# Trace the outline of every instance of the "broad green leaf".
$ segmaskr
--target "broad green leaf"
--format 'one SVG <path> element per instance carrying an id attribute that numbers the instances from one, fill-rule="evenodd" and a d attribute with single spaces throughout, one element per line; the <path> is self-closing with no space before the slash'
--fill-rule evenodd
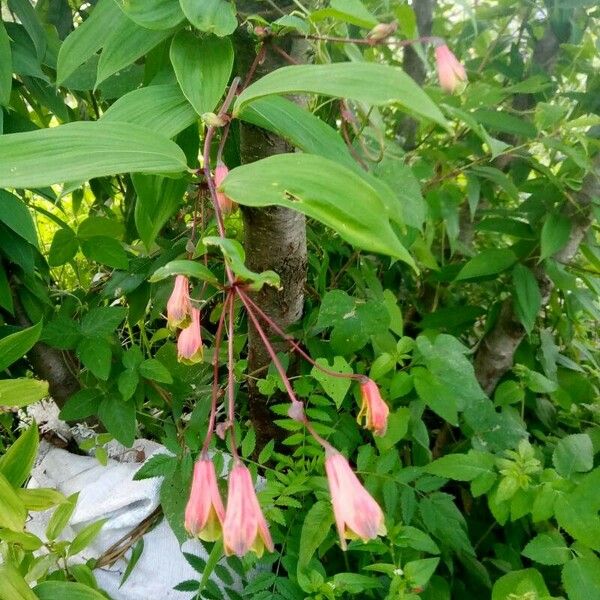
<path id="1" fill-rule="evenodd" d="M 412 370 L 414 386 L 419 396 L 429 407 L 432 410 L 446 421 L 455 426 L 458 426 L 458 412 L 456 400 L 450 390 L 443 385 L 430 371 L 420 368 Z"/>
<path id="2" fill-rule="evenodd" d="M 573 559 L 565 564 L 562 571 L 562 578 L 563 584 L 568 595 L 569 600 L 590 600 L 598 598 L 600 587 L 600 559 L 596 556 L 592 554 L 587 554 Z"/>
<path id="3" fill-rule="evenodd" d="M 105 337 L 113 334 L 126 316 L 127 309 L 123 307 L 112 306 L 110 307 L 100 307 L 90 310 L 83 318 L 81 322 L 81 333 L 86 337 L 91 337 L 96 336 Z"/>
<path id="4" fill-rule="evenodd" d="M 80 223 L 77 229 L 77 236 L 81 239 L 86 239 L 100 236 L 121 239 L 124 233 L 124 228 L 121 222 L 113 218 L 94 216 L 88 217 Z"/>
<path id="5" fill-rule="evenodd" d="M 405 438 L 408 432 L 411 419 L 410 409 L 407 407 L 401 407 L 389 414 L 387 428 L 386 432 L 384 436 L 375 438 L 376 445 L 382 454 L 387 452 L 394 448 L 399 441 Z"/>
<path id="6" fill-rule="evenodd" d="M 233 112 L 236 117 L 246 105 L 259 98 L 275 94 L 284 94 L 313 93 L 328 96 L 347 98 L 374 105 L 399 104 L 412 113 L 427 118 L 447 128 L 447 123 L 439 109 L 411 77 L 399 68 L 380 64 L 361 62 L 348 62 L 323 65 L 299 65 L 280 68 L 268 74 L 246 88 L 238 97 L 234 106 Z"/>
<path id="7" fill-rule="evenodd" d="M 397 546 L 402 547 L 409 547 L 414 549 L 432 554 L 440 554 L 440 549 L 430 536 L 423 531 L 414 527 L 404 525 L 401 529 L 397 538 Z"/>
<path id="8" fill-rule="evenodd" d="M 486 277 L 500 273 L 511 267 L 517 260 L 515 254 L 509 249 L 487 249 L 478 254 L 467 262 L 456 277 L 456 281 Z"/>
<path id="9" fill-rule="evenodd" d="M 471 172 L 472 172 L 494 183 L 504 190 L 509 197 L 515 200 L 519 200 L 519 190 L 510 178 L 505 173 L 494 167 L 482 166 L 476 166 L 471 168 Z"/>
<path id="10" fill-rule="evenodd" d="M 136 423 L 136 409 L 133 401 L 124 401 L 119 395 L 108 395 L 101 402 L 98 413 L 99 418 L 106 427 L 109 433 L 115 437 L 115 439 L 127 447 L 131 447 L 135 441 Z"/>
<path id="11" fill-rule="evenodd" d="M 40 336 L 42 328 L 42 323 L 41 321 L 35 325 L 12 334 L 0 339 L 0 371 L 4 370 L 13 363 L 24 356 L 33 346 L 38 340 Z"/>
<path id="12" fill-rule="evenodd" d="M 18 570 L 11 563 L 0 564 L 0 600 L 39 600 L 39 596 L 35 594 Z"/>
<path id="13" fill-rule="evenodd" d="M 108 380 L 111 368 L 112 354 L 110 346 L 104 339 L 86 337 L 80 341 L 76 349 L 77 355 L 87 369 L 98 378 L 104 381 Z"/>
<path id="14" fill-rule="evenodd" d="M 513 270 L 513 284 L 515 292 L 514 300 L 516 312 L 527 332 L 531 333 L 540 310 L 542 300 L 541 295 L 537 281 L 531 270 L 521 264 L 517 264 Z"/>
<path id="15" fill-rule="evenodd" d="M 138 89 L 128 93 L 121 97 L 108 108 L 99 121 L 100 123 L 115 122 L 124 122 L 139 125 L 166 138 L 171 138 L 193 123 L 197 117 L 192 107 L 186 99 L 177 85 L 169 84 L 165 85 L 154 85 Z"/>
<path id="16" fill-rule="evenodd" d="M 428 582 L 438 566 L 440 559 L 438 558 L 429 558 L 414 561 L 410 561 L 404 565 L 404 575 L 413 587 L 424 587 Z"/>
<path id="17" fill-rule="evenodd" d="M 508 380 L 501 383 L 496 389 L 494 393 L 494 401 L 496 405 L 501 407 L 522 402 L 524 398 L 524 389 L 519 383 L 513 380 Z"/>
<path id="18" fill-rule="evenodd" d="M 23 503 L 26 509 L 30 511 L 45 511 L 66 501 L 66 499 L 61 493 L 54 489 L 48 488 L 20 488 L 15 491 Z"/>
<path id="19" fill-rule="evenodd" d="M 310 374 L 319 382 L 329 397 L 333 399 L 338 409 L 339 409 L 352 383 L 350 379 L 346 377 L 336 377 L 325 373 L 316 367 L 313 367 Z M 333 365 L 330 365 L 326 358 L 321 358 L 316 359 L 317 364 L 331 371 L 335 372 L 348 374 L 353 373 L 353 369 L 342 356 L 336 356 L 333 360 Z"/>
<path id="20" fill-rule="evenodd" d="M 0 187 L 33 188 L 66 181 L 83 180 L 126 172 L 181 172 L 187 169 L 185 156 L 180 148 L 173 142 L 137 125 L 118 123 L 76 122 L 56 127 L 29 132 L 4 135 L 0 137 Z"/>
<path id="21" fill-rule="evenodd" d="M 127 270 L 129 263 L 127 254 L 121 242 L 111 237 L 103 236 L 95 236 L 82 240 L 81 249 L 86 258 L 99 263 L 116 269 Z"/>
<path id="22" fill-rule="evenodd" d="M 188 183 L 184 178 L 174 179 L 151 175 L 132 174 L 132 179 L 137 195 L 134 213 L 136 227 L 143 242 L 148 249 L 152 246 L 158 234 L 162 228 L 181 205 Z"/>
<path id="23" fill-rule="evenodd" d="M 101 390 L 94 388 L 86 388 L 79 391 L 69 398 L 61 410 L 60 414 L 60 418 L 66 421 L 74 421 L 84 419 L 97 413 L 102 398 L 104 394 Z"/>
<path id="24" fill-rule="evenodd" d="M 0 405 L 15 407 L 22 407 L 31 404 L 40 400 L 48 395 L 48 383 L 45 381 L 41 381 L 25 378 L 13 379 L 0 380 Z"/>
<path id="25" fill-rule="evenodd" d="M 41 60 L 45 57 L 47 44 L 47 36 L 38 14 L 29 0 L 8 0 L 8 5 L 11 11 L 15 13 L 24 27 L 32 41 L 35 47 L 38 59 Z"/>
<path id="26" fill-rule="evenodd" d="M 342 165 L 319 156 L 304 154 L 281 154 L 233 169 L 222 184 L 221 189 L 234 201 L 242 205 L 258 207 L 273 205 L 285 206 L 318 220 L 338 232 L 343 239 L 360 248 L 394 257 L 414 266 L 414 262 L 395 234 L 388 220 L 385 205 L 377 191 L 359 175 Z"/>
<path id="27" fill-rule="evenodd" d="M 571 553 L 562 535 L 557 530 L 553 530 L 546 533 L 541 533 L 531 540 L 528 543 L 522 551 L 522 555 L 540 564 L 547 565 L 558 565 L 563 564 L 571 558 Z"/>
<path id="28" fill-rule="evenodd" d="M 237 21 L 235 8 L 231 2 L 227 0 L 204 0 L 201 2 L 194 0 L 179 0 L 182 9 L 186 17 L 195 27 L 201 31 L 215 34 L 220 37 L 229 36 L 237 27 Z"/>
<path id="29" fill-rule="evenodd" d="M 129 400 L 134 394 L 139 383 L 139 375 L 137 370 L 130 369 L 126 369 L 118 376 L 117 386 L 123 400 Z"/>
<path id="30" fill-rule="evenodd" d="M 22 501 L 18 497 L 14 488 L 4 475 L 0 472 L 0 527 L 15 531 L 22 531 L 26 519 L 27 513 Z"/>
<path id="31" fill-rule="evenodd" d="M 153 30 L 141 27 L 128 18 L 125 18 L 116 25 L 111 27 L 111 32 L 103 45 L 103 49 L 98 64 L 96 83 L 96 88 L 110 76 L 127 67 L 171 35 L 174 29 L 162 30 Z"/>
<path id="32" fill-rule="evenodd" d="M 344 21 L 366 29 L 370 29 L 379 23 L 374 16 L 365 6 L 361 0 L 330 0 L 329 7 L 314 11 L 311 15 L 311 21 L 317 22 L 329 18 Z"/>
<path id="33" fill-rule="evenodd" d="M 156 477 L 163 477 L 172 474 L 177 464 L 177 457 L 161 453 L 158 453 L 151 456 L 140 468 L 134 475 L 133 480 L 141 480 Z"/>
<path id="34" fill-rule="evenodd" d="M 562 438 L 558 442 L 553 453 L 552 460 L 557 472 L 563 477 L 568 478 L 577 473 L 590 471 L 594 465 L 594 450 L 590 436 L 586 434 L 573 434 Z"/>
<path id="35" fill-rule="evenodd" d="M 342 138 L 336 130 L 314 115 L 294 102 L 280 96 L 268 96 L 249 103 L 240 113 L 238 117 L 242 120 L 275 133 L 306 153 L 323 156 L 341 163 L 356 170 L 356 164 Z"/>
<path id="36" fill-rule="evenodd" d="M 0 307 L 6 309 L 10 314 L 14 314 L 14 307 L 11 287 L 10 286 L 5 269 L 1 264 L 0 266 Z"/>
<path id="37" fill-rule="evenodd" d="M 35 247 L 38 248 L 38 238 L 34 223 L 29 210 L 22 200 L 5 190 L 0 190 L 0 221 L 6 225 L 21 237 Z"/>
<path id="38" fill-rule="evenodd" d="M 170 58 L 179 84 L 184 95 L 199 115 L 214 111 L 225 90 L 231 74 L 234 56 L 232 43 L 229 38 L 206 37 L 201 39 L 188 31 L 180 31 L 173 39 L 170 50 Z"/>
<path id="39" fill-rule="evenodd" d="M 19 437 L 0 458 L 0 472 L 12 486 L 19 487 L 26 481 L 34 464 L 36 458 L 39 445 L 39 437 L 36 424 L 34 423 L 23 432 Z"/>
<path id="40" fill-rule="evenodd" d="M 267 271 L 260 273 L 255 273 L 246 267 L 245 262 L 245 251 L 241 244 L 236 240 L 212 236 L 207 236 L 202 241 L 207 246 L 217 246 L 221 251 L 226 262 L 237 277 L 244 281 L 251 282 L 250 289 L 254 291 L 259 291 L 264 285 L 268 285 L 277 289 L 281 289 L 280 278 L 274 271 Z"/>
<path id="41" fill-rule="evenodd" d="M 516 135 L 531 139 L 537 135 L 537 129 L 532 123 L 503 111 L 480 108 L 473 112 L 473 116 L 477 122 L 481 123 L 493 130 Z"/>
<path id="42" fill-rule="evenodd" d="M 90 545 L 99 534 L 107 519 L 103 519 L 90 524 L 86 526 L 80 531 L 77 534 L 69 546 L 69 555 L 72 556 L 76 555 Z"/>
<path id="43" fill-rule="evenodd" d="M 115 27 L 127 20 L 114 0 L 99 0 L 91 12 L 90 16 L 70 33 L 61 45 L 58 56 L 57 71 L 57 84 L 62 84 L 74 71 L 88 60 L 100 49 Z"/>
<path id="44" fill-rule="evenodd" d="M 185 17 L 182 11 L 178 0 L 115 0 L 127 17 L 142 27 L 161 30 L 173 28 L 183 21 Z"/>
<path id="45" fill-rule="evenodd" d="M 330 503 L 326 501 L 318 501 L 309 509 L 305 516 L 300 536 L 300 542 L 297 568 L 299 573 L 304 571 L 312 559 L 318 548 L 325 539 L 329 533 L 329 529 L 334 520 Z"/>
<path id="46" fill-rule="evenodd" d="M 467 454 L 450 454 L 440 458 L 423 468 L 427 472 L 445 478 L 461 481 L 471 481 L 477 477 L 494 472 L 495 459 L 491 453 L 470 450 Z"/>
<path id="47" fill-rule="evenodd" d="M 139 366 L 139 371 L 140 375 L 148 379 L 162 383 L 169 384 L 173 382 L 173 379 L 167 368 L 157 359 L 145 359 Z"/>
<path id="48" fill-rule="evenodd" d="M 54 267 L 61 266 L 74 258 L 79 248 L 79 243 L 73 230 L 69 228 L 61 228 L 54 234 L 48 256 L 48 262 L 49 266 Z"/>
<path id="49" fill-rule="evenodd" d="M 492 600 L 511 600 L 516 597 L 518 598 L 529 597 L 543 599 L 549 598 L 549 592 L 542 576 L 536 569 L 524 569 L 526 570 L 513 571 L 506 574 L 499 578 L 495 583 L 492 590 Z"/>
<path id="50" fill-rule="evenodd" d="M 2 19 L 0 19 L 0 105 L 7 106 L 10 102 L 10 97 L 12 85 L 12 56 L 10 43 L 10 39 L 4 26 Z"/>
<path id="51" fill-rule="evenodd" d="M 35 586 L 34 590 L 36 598 L 40 600 L 56 600 L 60 599 L 77 600 L 106 600 L 106 596 L 94 589 L 88 586 L 78 582 L 55 581 L 49 580 L 42 582 Z"/>
<path id="52" fill-rule="evenodd" d="M 557 213 L 551 213 L 543 224 L 541 235 L 541 244 L 540 261 L 553 255 L 565 246 L 569 238 L 571 230 L 571 221 L 566 217 Z"/>
<path id="53" fill-rule="evenodd" d="M 183 260 L 175 260 L 170 262 L 156 270 L 148 280 L 152 283 L 157 282 L 175 275 L 184 275 L 211 283 L 217 286 L 219 282 L 215 275 L 204 265 L 199 261 Z"/>
<path id="54" fill-rule="evenodd" d="M 35 551 L 43 546 L 43 542 L 36 536 L 27 532 L 17 532 L 6 529 L 0 529 L 0 540 L 10 543 L 16 544 L 26 551 Z M 0 598 L 5 598 L 2 595 L 1 586 L 0 582 Z"/>

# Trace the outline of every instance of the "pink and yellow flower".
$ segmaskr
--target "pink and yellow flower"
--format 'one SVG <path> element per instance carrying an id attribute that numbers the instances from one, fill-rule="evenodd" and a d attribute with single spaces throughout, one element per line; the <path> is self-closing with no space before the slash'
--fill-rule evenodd
<path id="1" fill-rule="evenodd" d="M 346 539 L 362 539 L 366 541 L 386 533 L 383 512 L 377 503 L 360 482 L 352 470 L 348 462 L 340 453 L 333 449 L 328 449 L 325 463 L 335 520 L 340 539 L 340 544 L 343 550 L 347 548 Z"/>
<path id="2" fill-rule="evenodd" d="M 178 327 L 183 326 L 187 323 L 192 309 L 189 294 L 189 282 L 188 278 L 182 275 L 178 275 L 175 279 L 174 287 L 167 303 L 167 323 L 170 328 L 174 329 Z"/>
<path id="3" fill-rule="evenodd" d="M 447 92 L 452 93 L 467 80 L 467 75 L 464 67 L 448 47 L 446 44 L 440 44 L 435 49 L 435 53 L 439 82 L 441 87 Z"/>
<path id="4" fill-rule="evenodd" d="M 242 463 L 237 462 L 230 473 L 227 505 L 223 529 L 223 536 L 224 548 L 226 555 L 233 555 L 242 556 L 252 549 L 259 557 L 263 554 L 264 548 L 271 552 L 275 549 L 264 515 L 261 510 L 254 488 L 250 472 Z"/>
<path id="5" fill-rule="evenodd" d="M 221 537 L 223 523 L 225 516 L 225 510 L 218 487 L 214 463 L 207 457 L 202 457 L 195 463 L 190 496 L 185 511 L 185 528 L 192 535 L 209 542 L 215 541 Z"/>
<path id="6" fill-rule="evenodd" d="M 235 203 L 224 193 L 218 189 L 229 173 L 228 167 L 224 163 L 220 162 L 216 165 L 215 174 L 215 185 L 217 189 L 216 194 L 219 206 L 223 214 L 229 214 L 235 207 Z"/>
<path id="7" fill-rule="evenodd" d="M 357 417 L 359 423 L 364 420 L 364 426 L 368 429 L 374 432 L 375 435 L 382 436 L 386 433 L 389 412 L 389 408 L 382 398 L 378 387 L 373 380 L 369 379 L 360 384 L 361 390 L 362 402 L 361 409 Z"/>
<path id="8" fill-rule="evenodd" d="M 191 311 L 191 323 L 184 329 L 180 332 L 177 343 L 178 355 L 178 360 L 185 364 L 194 364 L 202 361 L 203 355 L 203 347 L 201 335 L 200 318 L 200 311 L 192 306 Z"/>

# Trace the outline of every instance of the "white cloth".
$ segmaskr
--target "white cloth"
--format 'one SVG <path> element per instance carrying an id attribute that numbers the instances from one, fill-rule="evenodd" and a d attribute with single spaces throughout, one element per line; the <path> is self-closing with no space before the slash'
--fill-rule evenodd
<path id="1" fill-rule="evenodd" d="M 130 532 L 159 506 L 160 477 L 138 481 L 131 479 L 142 463 L 109 461 L 104 467 L 94 458 L 74 455 L 62 449 L 50 448 L 33 471 L 29 487 L 48 487 L 56 489 L 67 496 L 79 491 L 78 502 L 69 524 L 61 536 L 62 539 L 71 539 L 84 527 L 101 519 L 108 519 L 99 535 L 91 545 L 74 558 L 74 562 L 84 562 L 91 558 L 97 558 L 115 543 Z M 195 596 L 188 592 L 175 591 L 173 587 L 185 580 L 198 580 L 200 576 L 186 561 L 182 551 L 207 559 L 207 554 L 202 545 L 194 540 L 187 541 L 181 548 L 167 521 L 163 520 L 144 536 L 144 550 L 133 571 L 123 586 L 119 587 L 127 565 L 126 560 L 119 560 L 111 567 L 96 569 L 94 573 L 100 586 L 115 600 L 186 600 Z M 27 529 L 42 538 L 53 510 L 33 513 Z M 161 445 L 145 440 L 138 440 L 134 447 L 148 457 L 157 452 L 168 452 Z M 231 572 L 235 582 L 231 587 L 240 591 L 241 583 L 237 575 Z M 221 582 L 215 577 L 214 582 L 221 587 Z"/>

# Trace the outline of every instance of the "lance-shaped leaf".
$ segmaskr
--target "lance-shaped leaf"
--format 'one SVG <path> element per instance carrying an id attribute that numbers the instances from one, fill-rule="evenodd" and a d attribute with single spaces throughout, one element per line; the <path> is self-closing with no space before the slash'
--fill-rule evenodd
<path id="1" fill-rule="evenodd" d="M 240 243 L 235 240 L 213 236 L 207 236 L 202 241 L 207 246 L 216 246 L 220 248 L 226 262 L 237 277 L 247 282 L 251 282 L 250 289 L 254 291 L 260 290 L 265 284 L 276 288 L 281 289 L 280 279 L 278 274 L 273 271 L 267 271 L 260 273 L 253 272 L 245 266 L 245 252 Z"/>
<path id="2" fill-rule="evenodd" d="M 10 101 L 10 97 L 12 85 L 12 55 L 11 51 L 10 40 L 3 23 L 0 18 L 0 105 L 8 105 Z"/>
<path id="3" fill-rule="evenodd" d="M 172 261 L 156 270 L 148 280 L 152 283 L 157 282 L 175 275 L 183 275 L 205 281 L 217 285 L 219 282 L 215 275 L 204 265 L 195 261 L 181 259 Z"/>
<path id="4" fill-rule="evenodd" d="M 130 19 L 139 25 L 146 28 L 158 30 L 167 29 L 174 27 L 183 21 L 185 17 L 182 11 L 178 0 L 114 0 L 128 17 Z"/>
<path id="5" fill-rule="evenodd" d="M 24 356 L 33 346 L 39 338 L 42 328 L 42 321 L 29 328 L 17 332 L 0 339 L 0 371 L 5 369 L 17 360 Z"/>
<path id="6" fill-rule="evenodd" d="M 236 117 L 245 106 L 256 99 L 275 94 L 285 94 L 311 93 L 351 99 L 373 105 L 398 104 L 416 115 L 421 116 L 447 127 L 446 120 L 437 106 L 421 88 L 401 68 L 372 63 L 353 63 L 348 62 L 323 65 L 297 65 L 280 68 L 268 74 L 246 88 L 239 96 L 234 106 L 233 112 Z"/>
<path id="7" fill-rule="evenodd" d="M 389 222 L 386 206 L 378 191 L 352 170 L 338 163 L 317 156 L 306 154 L 281 154 L 233 169 L 220 187 L 233 201 L 243 205 L 258 207 L 272 205 L 278 205 L 293 209 L 319 221 L 337 231 L 342 238 L 360 248 L 394 257 L 414 266 L 412 258 L 396 236 Z"/>
<path id="8" fill-rule="evenodd" d="M 185 154 L 175 143 L 140 126 L 122 123 L 75 122 L 66 125 L 29 132 L 4 135 L 0 137 L 0 187 L 26 188 L 39 187 L 66 181 L 83 180 L 125 172 L 176 173 L 187 169 Z"/>
<path id="9" fill-rule="evenodd" d="M 183 93 L 199 115 L 213 111 L 222 96 L 230 77 L 233 66 L 234 57 L 232 44 L 228 38 L 222 39 L 212 36 L 201 39 L 188 31 L 181 31 L 173 39 L 170 50 L 170 57 L 178 81 Z"/>

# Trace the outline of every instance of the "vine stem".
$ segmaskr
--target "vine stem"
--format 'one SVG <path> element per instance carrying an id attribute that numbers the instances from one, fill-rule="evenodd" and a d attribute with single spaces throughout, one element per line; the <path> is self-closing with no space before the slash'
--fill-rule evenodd
<path id="1" fill-rule="evenodd" d="M 443 43 L 443 39 L 436 36 L 428 36 L 407 40 L 391 40 L 387 37 L 380 40 L 364 38 L 348 38 L 332 36 L 308 34 L 310 35 L 299 35 L 295 37 L 302 37 L 300 38 L 322 41 L 326 41 L 340 43 L 345 43 L 370 46 L 385 45 L 392 45 L 398 47 L 404 47 L 419 43 L 427 43 L 438 44 Z"/>
<path id="2" fill-rule="evenodd" d="M 218 385 L 219 355 L 222 338 L 225 315 L 228 302 L 233 304 L 233 295 L 230 291 L 225 300 L 215 336 L 213 368 L 213 379 L 211 399 L 211 408 L 207 433 L 203 445 L 201 453 L 202 457 L 206 457 L 210 442 L 214 433 L 217 407 L 218 393 L 219 386 Z"/>
<path id="3" fill-rule="evenodd" d="M 241 289 L 237 288 L 237 291 L 249 312 L 251 307 L 266 323 L 270 327 L 288 343 L 293 349 L 296 352 L 310 364 L 327 375 L 334 377 L 346 379 L 351 379 L 362 383 L 367 379 L 364 375 L 352 373 L 353 374 L 340 373 L 326 368 L 317 363 L 309 354 L 305 352 L 293 338 L 284 332 L 280 326 L 275 322 L 247 295 Z"/>
<path id="4" fill-rule="evenodd" d="M 238 462 L 239 458 L 235 436 L 234 420 L 235 416 L 235 391 L 234 386 L 235 382 L 234 375 L 234 312 L 235 296 L 233 292 L 229 292 L 228 343 L 228 418 L 230 431 L 231 449 L 234 461 Z"/>

